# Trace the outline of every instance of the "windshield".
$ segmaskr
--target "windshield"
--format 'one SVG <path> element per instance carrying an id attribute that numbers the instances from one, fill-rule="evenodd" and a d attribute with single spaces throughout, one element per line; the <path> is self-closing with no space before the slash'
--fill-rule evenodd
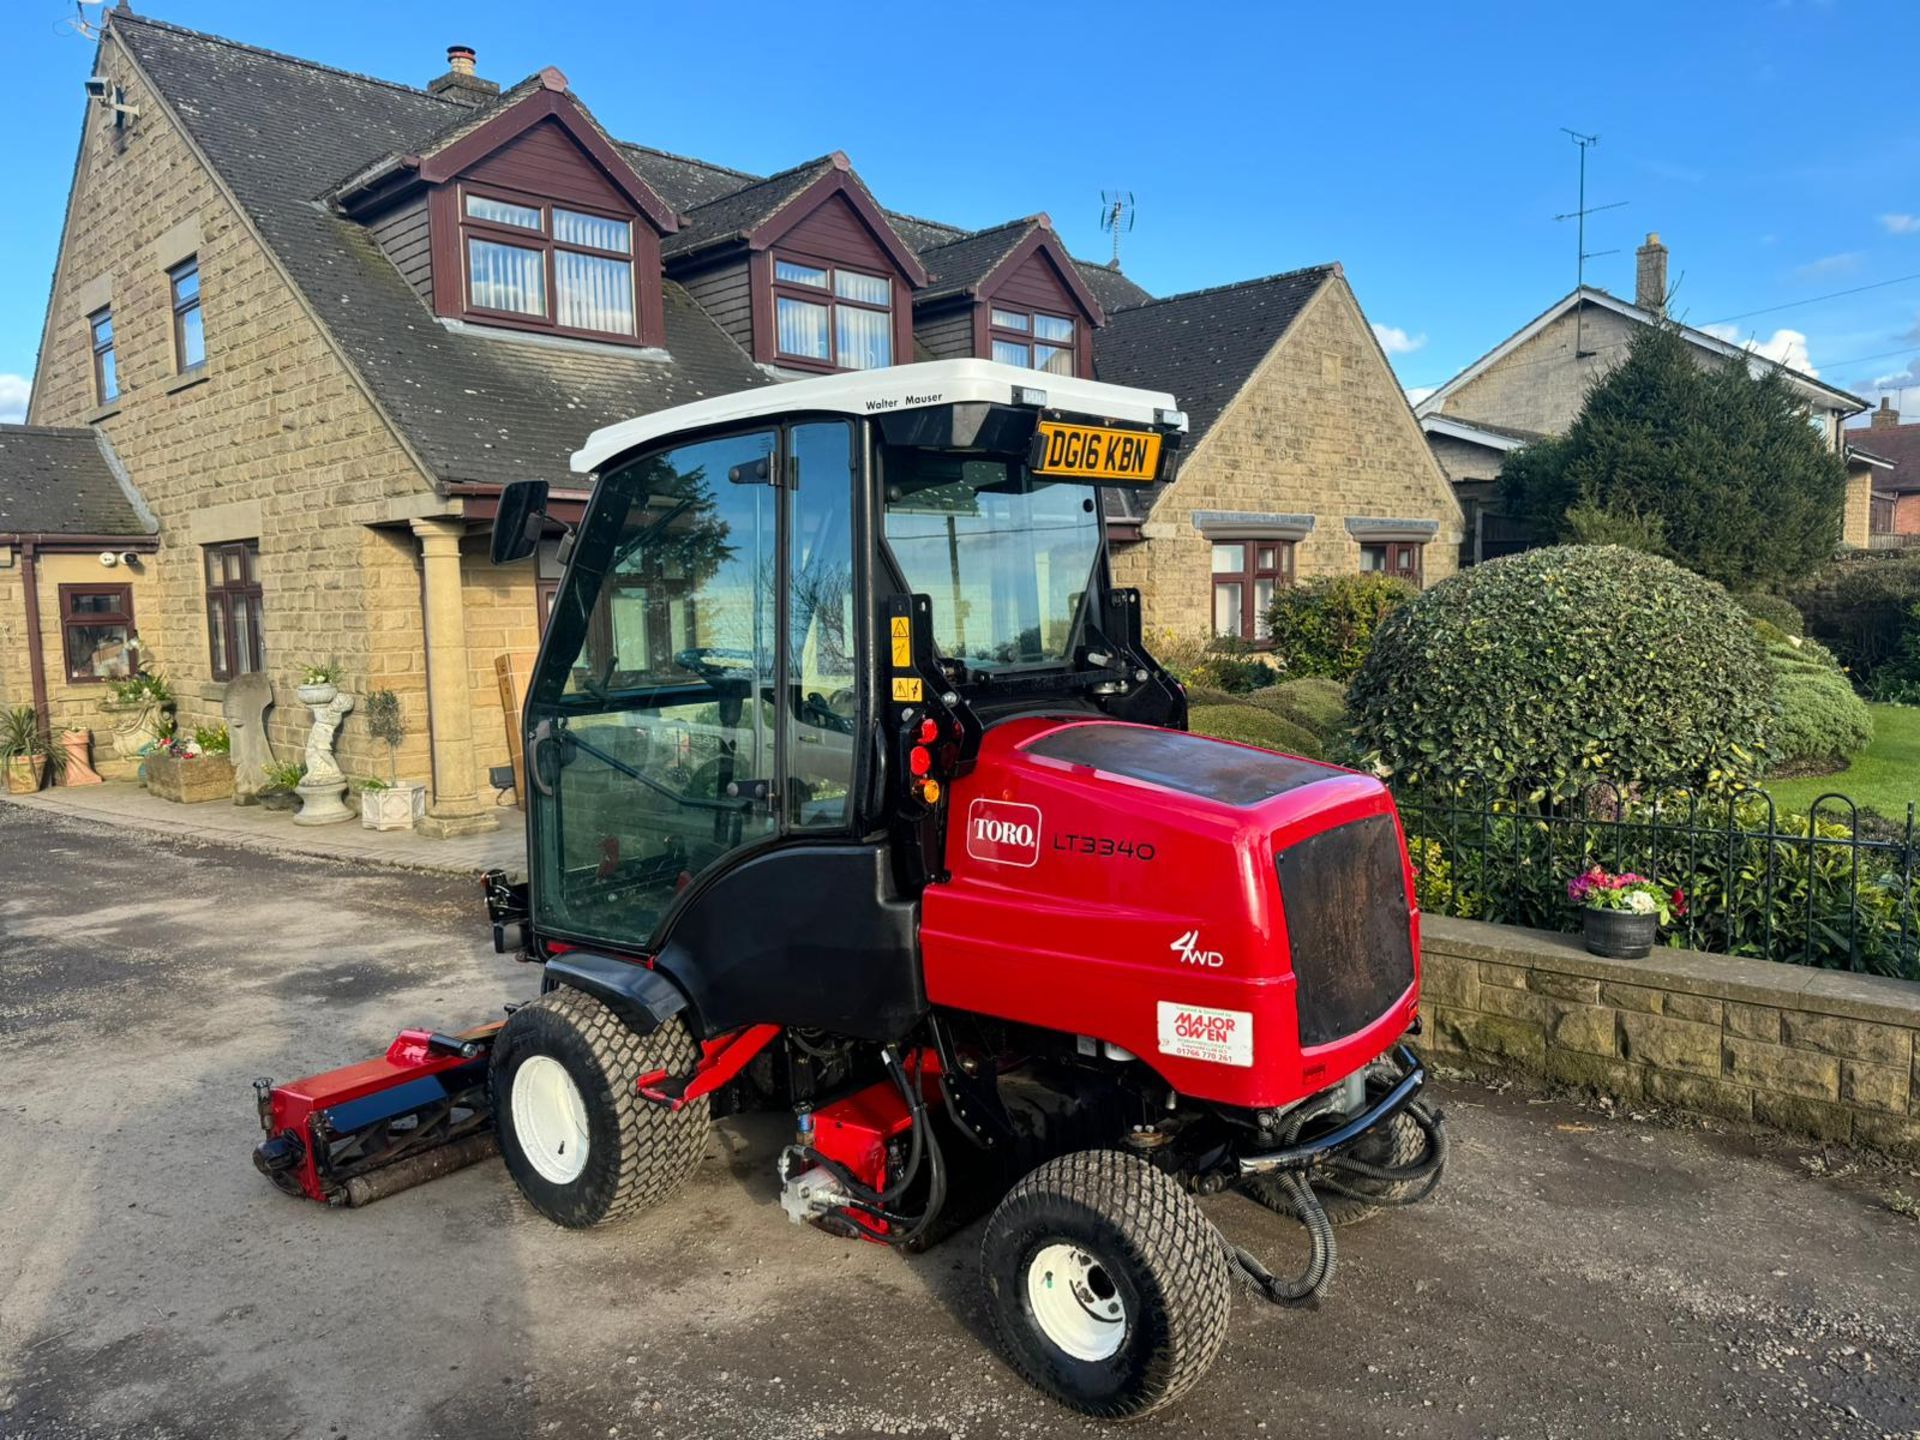
<path id="1" fill-rule="evenodd" d="M 886 540 L 912 591 L 931 596 L 936 646 L 946 656 L 983 669 L 1065 662 L 1100 545 L 1097 491 L 1086 484 L 1033 477 L 1019 460 L 894 449 L 885 455 Z"/>

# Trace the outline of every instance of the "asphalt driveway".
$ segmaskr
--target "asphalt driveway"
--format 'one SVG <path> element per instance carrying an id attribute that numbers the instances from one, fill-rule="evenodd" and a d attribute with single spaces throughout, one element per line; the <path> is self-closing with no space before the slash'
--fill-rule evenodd
<path id="1" fill-rule="evenodd" d="M 475 886 L 452 880 L 135 836 L 0 804 L 0 1436 L 287 1437 L 1073 1436 L 1105 1433 L 1028 1392 L 985 1344 L 973 1265 L 975 1230 L 913 1259 L 789 1225 L 772 1199 L 780 1123 L 721 1127 L 696 1181 L 667 1207 L 622 1230 L 563 1233 L 526 1209 L 495 1161 L 356 1212 L 332 1212 L 278 1195 L 251 1169 L 253 1076 L 288 1077 L 377 1053 L 404 1024 L 457 1028 L 531 993 L 531 974 L 491 953 Z M 1316 1311 L 1279 1311 L 1242 1297 L 1227 1350 L 1200 1392 L 1130 1435 L 1639 1436 L 1920 1435 L 1920 1225 L 1886 1203 L 1914 1178 L 1822 1160 L 1799 1147 L 1459 1085 L 1443 1087 L 1456 1144 L 1450 1183 L 1432 1204 L 1343 1231 L 1339 1278 Z M 1222 1196 L 1209 1208 L 1240 1243 L 1285 1261 L 1299 1253 L 1290 1227 L 1243 1200 Z"/>

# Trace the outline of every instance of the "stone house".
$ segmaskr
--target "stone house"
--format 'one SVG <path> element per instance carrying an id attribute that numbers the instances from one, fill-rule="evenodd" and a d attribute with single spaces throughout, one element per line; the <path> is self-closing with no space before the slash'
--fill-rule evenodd
<path id="1" fill-rule="evenodd" d="M 1435 455 L 1460 498 L 1467 532 L 1461 560 L 1469 564 L 1526 548 L 1534 541 L 1493 505 L 1495 483 L 1506 455 L 1536 439 L 1564 433 L 1578 416 L 1590 387 L 1623 361 L 1634 336 L 1650 324 L 1673 323 L 1704 365 L 1737 360 L 1757 367 L 1771 364 L 1722 336 L 1666 319 L 1668 251 L 1655 233 L 1637 250 L 1635 299 L 1630 303 L 1596 287 L 1583 286 L 1568 294 L 1419 402 L 1415 410 Z M 1864 547 L 1868 542 L 1874 464 L 1850 453 L 1843 427 L 1847 418 L 1865 411 L 1867 402 L 1798 369 L 1779 367 L 1826 443 L 1848 462 L 1849 482 L 1843 528 L 1844 543 Z"/>
<path id="2" fill-rule="evenodd" d="M 1878 549 L 1920 546 L 1920 423 L 1901 423 L 1900 413 L 1885 396 L 1867 424 L 1848 430 L 1849 451 L 1876 463 L 1868 547 Z"/>
<path id="3" fill-rule="evenodd" d="M 395 690 L 411 735 L 399 754 L 402 774 L 430 780 L 427 833 L 449 835 L 498 823 L 489 772 L 510 758 L 495 658 L 536 648 L 557 571 L 552 550 L 512 568 L 487 563 L 485 532 L 507 481 L 550 479 L 558 519 L 576 518 L 586 501 L 567 459 L 593 428 L 636 414 L 795 376 L 959 355 L 1192 391 L 1200 400 L 1189 473 L 1139 515 L 1123 574 L 1151 566 L 1168 624 L 1205 625 L 1220 549 L 1192 517 L 1209 509 L 1316 521 L 1303 533 L 1248 536 L 1301 545 L 1301 575 L 1357 565 L 1456 530 L 1459 516 L 1431 461 L 1397 439 L 1414 424 L 1337 269 L 1270 306 L 1275 281 L 1157 302 L 1116 268 L 1075 260 L 1043 214 L 976 231 L 885 210 L 839 152 L 763 177 L 614 139 L 552 68 L 505 88 L 481 78 L 464 47 L 425 89 L 372 79 L 158 22 L 117 7 L 107 13 L 89 91 L 27 423 L 0 445 L 0 498 L 42 487 L 48 446 L 89 469 L 88 493 L 122 500 L 112 520 L 0 519 L 0 699 L 85 719 L 89 681 L 60 677 L 59 586 L 110 549 L 136 554 L 111 612 L 174 686 L 183 727 L 214 723 L 231 677 L 265 671 L 285 701 L 305 662 L 337 662 L 349 691 Z M 341 762 L 353 774 L 384 770 L 384 752 L 352 716 L 341 732 Z M 269 714 L 268 738 L 283 757 L 297 753 L 303 718 L 285 702 Z M 44 644 L 24 643 L 34 603 Z"/>
<path id="4" fill-rule="evenodd" d="M 1108 492 L 1108 522 L 1116 579 L 1141 588 L 1149 622 L 1177 630 L 1259 638 L 1273 589 L 1293 582 L 1363 570 L 1384 571 L 1424 585 L 1452 574 L 1462 534 L 1459 509 L 1340 266 L 1334 264 L 1153 301 L 1113 312 L 1096 351 L 1099 379 L 1172 389 L 1188 415 L 1190 430 L 1175 480 L 1144 494 Z"/>

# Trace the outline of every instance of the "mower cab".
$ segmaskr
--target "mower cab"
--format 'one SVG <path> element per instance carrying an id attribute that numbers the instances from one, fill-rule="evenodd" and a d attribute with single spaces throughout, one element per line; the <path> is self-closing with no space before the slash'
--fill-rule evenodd
<path id="1" fill-rule="evenodd" d="M 1143 645 L 1139 593 L 1110 583 L 1102 490 L 1167 484 L 1187 425 L 1171 396 L 966 359 L 824 377 L 704 401 L 599 430 L 573 461 L 594 483 L 582 521 L 561 540 L 566 565 L 523 711 L 530 874 L 487 881 L 497 947 L 540 967 L 540 996 L 488 1035 L 492 1120 L 507 1167 L 532 1205 L 561 1224 L 590 1226 L 657 1202 L 698 1163 L 710 1116 L 748 1108 L 791 1110 L 795 1134 L 779 1165 L 789 1215 L 843 1236 L 918 1247 L 993 1206 L 983 1251 L 991 1312 L 1012 1360 L 1033 1383 L 1091 1414 L 1143 1414 L 1192 1384 L 1221 1342 L 1234 1273 L 1281 1302 L 1315 1295 L 1332 1275 L 1332 1222 L 1424 1197 L 1445 1165 L 1444 1130 L 1415 1097 L 1425 1077 L 1401 1038 L 1417 1027 L 1418 921 L 1407 854 L 1390 796 L 1370 776 L 1187 733 L 1185 693 Z M 1233 1188 L 1302 1221 L 1314 1242 L 1307 1272 L 1286 1282 L 1222 1239 L 1192 1197 Z M 494 559 L 524 560 L 542 535 L 545 485 L 528 483 L 501 496 Z M 288 1104 L 310 1133 L 267 1124 L 282 1184 L 314 1173 L 313 1105 Z M 464 1058 L 422 1042 L 435 1075 Z"/>

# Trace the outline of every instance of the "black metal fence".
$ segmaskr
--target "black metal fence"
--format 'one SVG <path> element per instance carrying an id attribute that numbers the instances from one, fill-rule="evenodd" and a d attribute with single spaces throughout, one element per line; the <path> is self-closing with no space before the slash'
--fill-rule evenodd
<path id="1" fill-rule="evenodd" d="M 1580 929 L 1580 909 L 1567 897 L 1567 882 L 1591 866 L 1633 872 L 1681 894 L 1685 909 L 1665 934 L 1667 942 L 1689 948 L 1920 980 L 1920 840 L 1912 804 L 1900 824 L 1867 815 L 1842 794 L 1823 795 L 1806 813 L 1782 811 L 1767 792 L 1747 785 L 1707 795 L 1679 786 L 1626 786 L 1598 781 L 1575 802 L 1558 803 L 1472 784 L 1447 793 L 1397 795 L 1418 880 L 1421 908 L 1433 913 L 1565 931 Z"/>

